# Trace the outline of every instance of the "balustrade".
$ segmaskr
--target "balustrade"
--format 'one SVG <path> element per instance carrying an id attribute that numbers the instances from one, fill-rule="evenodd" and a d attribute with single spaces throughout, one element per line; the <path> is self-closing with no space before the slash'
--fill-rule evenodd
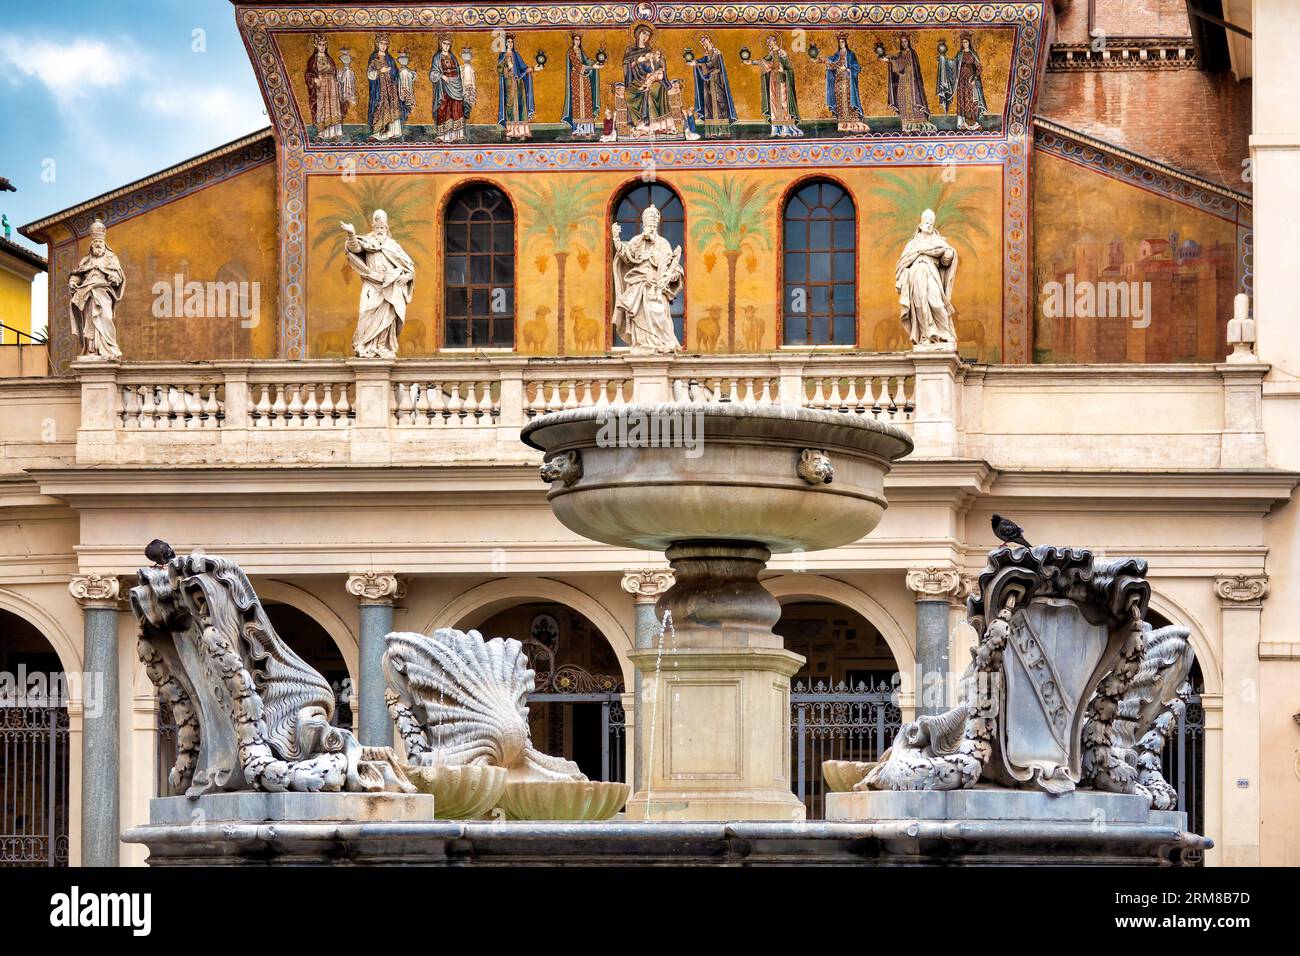
<path id="1" fill-rule="evenodd" d="M 512 356 L 472 359 L 411 359 L 388 364 L 321 360 L 105 366 L 82 371 L 82 423 L 78 433 L 78 457 L 85 462 L 138 460 L 149 452 L 140 445 L 146 432 L 182 432 L 192 436 L 172 442 L 172 461 L 404 461 L 473 459 L 488 454 L 495 461 L 531 461 L 534 453 L 518 443 L 518 429 L 531 418 L 558 411 L 641 402 L 739 403 L 755 406 L 784 404 L 870 417 L 913 428 L 918 390 L 912 363 L 897 356 L 619 356 L 543 360 Z M 287 434 L 322 431 L 335 436 L 324 443 L 288 439 Z M 286 432 L 284 442 L 266 442 L 258 434 Z M 104 418 L 100 396 L 106 396 L 112 412 Z M 414 432 L 448 439 L 413 440 Z"/>

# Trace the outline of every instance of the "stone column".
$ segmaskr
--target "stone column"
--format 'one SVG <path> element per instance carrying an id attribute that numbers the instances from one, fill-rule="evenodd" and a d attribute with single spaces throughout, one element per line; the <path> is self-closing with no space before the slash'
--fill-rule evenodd
<path id="1" fill-rule="evenodd" d="M 82 608 L 84 625 L 82 697 L 83 712 L 81 797 L 81 866 L 115 866 L 119 865 L 120 825 L 118 614 L 119 581 L 117 577 L 93 574 L 73 576 L 69 589 Z"/>
<path id="2" fill-rule="evenodd" d="M 386 683 L 382 670 L 382 660 L 385 649 L 384 637 L 393 630 L 394 603 L 406 594 L 404 585 L 393 571 L 361 571 L 349 576 L 346 583 L 347 591 L 358 599 L 360 616 L 359 653 L 358 707 L 355 713 L 358 739 L 367 746 L 392 746 L 393 730 L 385 702 Z"/>
<path id="3" fill-rule="evenodd" d="M 1260 787 L 1261 783 L 1260 682 L 1259 650 L 1263 602 L 1269 591 L 1268 577 L 1260 573 L 1217 577 L 1214 588 L 1221 602 L 1223 665 L 1223 766 L 1220 781 L 1223 788 L 1221 805 L 1222 833 L 1214 835 L 1222 866 L 1258 866 L 1260 861 Z M 1215 781 L 1207 775 L 1206 783 L 1212 787 Z"/>
<path id="4" fill-rule="evenodd" d="M 956 568 L 928 567 L 908 571 L 906 577 L 907 588 L 916 594 L 916 623 L 915 646 L 916 661 L 915 694 L 917 716 L 942 713 L 952 705 L 950 682 L 950 604 L 959 597 L 963 586 L 960 574 Z"/>
<path id="5" fill-rule="evenodd" d="M 635 616 L 635 647 L 638 652 L 653 648 L 659 627 L 659 620 L 656 613 L 656 604 L 660 595 L 670 587 L 673 581 L 672 571 L 642 569 L 627 572 L 622 576 L 621 587 L 633 596 Z M 633 790 L 642 790 L 643 768 L 643 753 L 633 734 L 629 732 L 627 742 L 632 752 Z M 635 668 L 634 672 L 632 728 L 641 727 L 641 671 Z"/>

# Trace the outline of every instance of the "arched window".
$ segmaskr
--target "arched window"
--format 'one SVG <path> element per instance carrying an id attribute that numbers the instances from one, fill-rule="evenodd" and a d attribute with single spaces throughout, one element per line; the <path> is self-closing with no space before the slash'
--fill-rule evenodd
<path id="1" fill-rule="evenodd" d="M 625 189 L 614 208 L 614 221 L 622 227 L 622 237 L 625 241 L 642 232 L 641 215 L 653 203 L 661 214 L 659 232 L 673 248 L 683 248 L 683 265 L 685 258 L 685 214 L 682 200 L 673 189 L 658 183 L 638 183 Z M 682 290 L 671 304 L 671 312 L 678 343 L 685 343 L 684 324 L 686 290 L 684 282 Z M 615 345 L 627 345 L 616 339 Z"/>
<path id="2" fill-rule="evenodd" d="M 511 202 L 500 189 L 487 185 L 474 185 L 464 189 L 453 198 L 447 209 L 444 225 L 444 346 L 451 348 L 513 347 L 515 339 L 515 219 Z"/>
<path id="3" fill-rule="evenodd" d="M 783 224 L 783 340 L 785 345 L 852 345 L 856 343 L 856 212 L 852 199 L 844 189 L 831 182 L 818 180 L 802 185 L 786 201 Z"/>

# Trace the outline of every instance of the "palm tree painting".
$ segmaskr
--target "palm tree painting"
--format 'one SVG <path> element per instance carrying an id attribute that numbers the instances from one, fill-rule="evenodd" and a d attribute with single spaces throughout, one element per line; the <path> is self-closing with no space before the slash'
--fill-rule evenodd
<path id="1" fill-rule="evenodd" d="M 946 181 L 943 170 L 929 169 L 912 175 L 884 171 L 879 175 L 887 183 L 868 191 L 883 204 L 874 214 L 872 228 L 874 234 L 873 249 L 883 255 L 897 256 L 914 234 L 923 212 L 929 208 L 935 213 L 936 227 L 949 242 L 974 258 L 974 237 L 988 239 L 990 234 L 984 222 L 990 207 L 983 200 L 995 192 L 987 185 L 960 185 L 955 181 Z"/>
<path id="2" fill-rule="evenodd" d="M 756 249 L 772 249 L 772 235 L 769 221 L 765 213 L 774 198 L 775 186 L 750 180 L 744 182 L 732 176 L 723 176 L 719 179 L 703 178 L 685 187 L 698 203 L 697 208 L 691 210 L 693 221 L 690 232 L 691 241 L 704 251 L 706 258 L 720 251 L 727 264 L 728 276 L 727 340 L 729 351 L 734 352 L 736 344 L 736 276 L 738 263 L 743 255 L 753 256 Z"/>
<path id="3" fill-rule="evenodd" d="M 522 237 L 524 246 L 536 239 L 543 249 L 549 248 L 556 264 L 557 292 L 557 351 L 564 355 L 566 344 L 566 275 L 569 256 L 576 253 L 580 259 L 590 256 L 589 248 L 595 249 L 598 242 L 600 218 L 600 188 L 584 178 L 565 181 L 553 181 L 542 187 L 523 185 L 519 188 L 518 198 L 527 211 L 528 221 Z M 544 272 L 545 258 L 538 262 Z"/>
<path id="4" fill-rule="evenodd" d="M 325 269 L 341 262 L 345 282 L 350 283 L 353 274 L 344 257 L 344 237 L 340 227 L 341 221 L 357 224 L 359 234 L 368 232 L 370 219 L 375 210 L 382 209 L 388 214 L 390 230 L 393 236 L 414 258 L 416 251 L 429 254 L 423 238 L 432 225 L 432 220 L 417 214 L 429 200 L 428 188 L 411 181 L 402 182 L 390 177 L 360 176 L 346 194 L 320 196 L 312 200 L 313 211 L 320 213 L 314 224 L 315 237 L 311 245 L 314 258 L 323 249 L 323 258 L 317 259 Z"/>

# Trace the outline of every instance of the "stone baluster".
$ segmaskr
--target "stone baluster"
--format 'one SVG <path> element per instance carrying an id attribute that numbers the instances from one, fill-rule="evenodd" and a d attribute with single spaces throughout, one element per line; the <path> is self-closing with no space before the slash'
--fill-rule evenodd
<path id="1" fill-rule="evenodd" d="M 320 423 L 322 428 L 333 428 L 336 424 L 334 417 L 335 407 L 333 396 L 333 383 L 326 383 L 322 386 L 323 390 L 323 395 L 319 410 L 321 415 L 321 419 Z"/>
<path id="2" fill-rule="evenodd" d="M 311 428 L 317 428 L 320 424 L 318 417 L 319 405 L 317 398 L 317 387 L 314 383 L 304 386 L 307 396 L 302 409 L 304 427 Z"/>

